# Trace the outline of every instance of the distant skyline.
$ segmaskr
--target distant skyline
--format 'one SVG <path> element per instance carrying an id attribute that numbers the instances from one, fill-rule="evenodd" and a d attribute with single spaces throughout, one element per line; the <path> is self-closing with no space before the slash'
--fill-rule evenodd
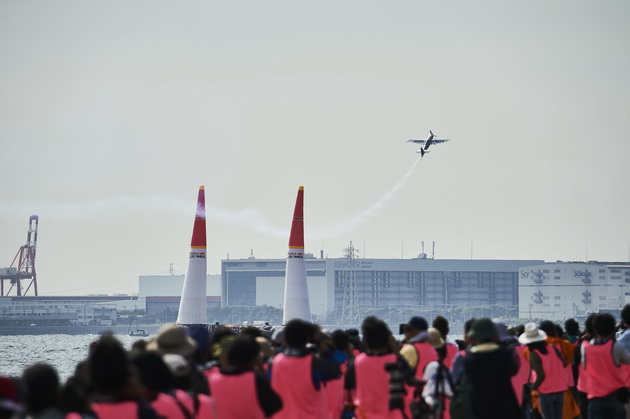
<path id="1" fill-rule="evenodd" d="M 436 259 L 514 259 L 630 261 L 630 26 L 630 3 L 619 1 L 584 4 L 567 1 L 513 4 L 497 1 L 440 3 L 403 1 L 392 4 L 370 1 L 298 3 L 288 1 L 231 3 L 192 1 L 186 3 L 126 1 L 88 3 L 79 1 L 23 2 L 0 0 L 0 247 L 0 267 L 8 266 L 26 239 L 29 215 L 39 215 L 37 262 L 39 295 L 136 292 L 139 275 L 167 274 L 171 262 L 179 274 L 186 270 L 198 186 L 205 185 L 207 210 L 208 274 L 220 273 L 220 259 L 233 258 L 285 258 L 295 194 L 300 185 L 305 186 L 305 252 L 337 258 L 352 240 L 361 258 L 413 258 L 436 242 Z M 452 141 L 434 146 L 421 160 L 409 138 L 426 138 L 429 130 Z"/>

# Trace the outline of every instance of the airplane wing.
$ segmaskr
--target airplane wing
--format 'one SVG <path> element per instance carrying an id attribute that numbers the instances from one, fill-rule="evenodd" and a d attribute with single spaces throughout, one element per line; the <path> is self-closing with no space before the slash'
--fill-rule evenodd
<path id="1" fill-rule="evenodd" d="M 410 139 L 406 142 L 410 142 L 419 144 L 423 144 L 427 141 L 426 140 Z"/>
<path id="2" fill-rule="evenodd" d="M 446 142 L 451 140 L 449 139 L 433 139 L 432 142 L 436 144 Z"/>

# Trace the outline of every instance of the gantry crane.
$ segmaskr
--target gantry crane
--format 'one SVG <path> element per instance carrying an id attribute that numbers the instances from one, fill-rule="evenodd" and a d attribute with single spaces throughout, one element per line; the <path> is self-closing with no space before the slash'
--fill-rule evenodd
<path id="1" fill-rule="evenodd" d="M 29 227 L 26 244 L 20 247 L 9 268 L 0 268 L 0 296 L 8 295 L 15 286 L 17 296 L 23 296 L 33 287 L 35 296 L 38 296 L 35 264 L 37 240 L 38 220 L 38 215 L 32 215 L 29 219 Z M 5 280 L 9 280 L 9 288 L 5 294 L 4 288 L 5 284 Z M 30 280 L 23 293 L 23 286 L 22 281 L 28 281 Z"/>

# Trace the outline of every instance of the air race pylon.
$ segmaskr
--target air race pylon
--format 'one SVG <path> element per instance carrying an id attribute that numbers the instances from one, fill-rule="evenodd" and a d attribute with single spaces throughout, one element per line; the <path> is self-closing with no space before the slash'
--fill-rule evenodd
<path id="1" fill-rule="evenodd" d="M 206 231 L 205 208 L 205 199 L 204 186 L 200 186 L 198 196 L 196 212 L 191 242 L 188 267 L 183 286 L 178 314 L 177 323 L 181 325 L 203 325 L 207 324 L 206 306 L 206 285 L 207 275 L 206 252 Z"/>
<path id="2" fill-rule="evenodd" d="M 311 322 L 311 315 L 307 284 L 306 270 L 304 256 L 304 235 L 303 212 L 303 201 L 304 189 L 301 185 L 298 191 L 289 240 L 289 245 L 286 270 L 284 293 L 283 318 L 283 324 L 286 324 L 289 320 L 297 318 Z"/>

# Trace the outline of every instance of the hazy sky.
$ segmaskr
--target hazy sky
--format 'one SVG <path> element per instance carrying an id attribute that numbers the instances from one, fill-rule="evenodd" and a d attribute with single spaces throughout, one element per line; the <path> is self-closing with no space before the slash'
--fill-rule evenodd
<path id="1" fill-rule="evenodd" d="M 630 3 L 624 0 L 593 2 L 559 1 L 504 2 L 354 1 L 220 1 L 0 1 L 0 266 L 8 266 L 26 238 L 29 215 L 40 216 L 37 266 L 40 295 L 136 292 L 138 275 L 167 274 L 170 262 L 179 274 L 186 271 L 198 186 L 205 185 L 208 210 L 208 273 L 220 273 L 220 259 L 249 257 L 284 259 L 297 187 L 305 186 L 306 251 L 338 258 L 351 239 L 363 258 L 410 258 L 435 241 L 437 258 L 514 259 L 628 261 L 630 247 Z M 408 138 L 425 138 L 430 130 L 453 141 L 434 146 L 421 162 Z"/>

